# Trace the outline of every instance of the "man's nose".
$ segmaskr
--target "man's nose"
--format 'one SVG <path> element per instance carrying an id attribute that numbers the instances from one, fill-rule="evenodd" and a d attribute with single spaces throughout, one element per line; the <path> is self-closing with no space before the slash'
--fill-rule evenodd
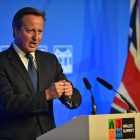
<path id="1" fill-rule="evenodd" d="M 38 40 L 39 34 L 36 32 L 34 32 L 33 37 L 32 36 L 33 40 Z"/>

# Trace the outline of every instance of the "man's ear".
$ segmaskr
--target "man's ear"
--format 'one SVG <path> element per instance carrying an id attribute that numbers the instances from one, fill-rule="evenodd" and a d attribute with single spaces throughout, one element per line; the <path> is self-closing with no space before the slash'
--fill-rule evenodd
<path id="1" fill-rule="evenodd" d="M 18 27 L 14 27 L 13 29 L 15 37 L 16 36 L 18 35 L 18 31 L 20 31 L 16 28 Z"/>

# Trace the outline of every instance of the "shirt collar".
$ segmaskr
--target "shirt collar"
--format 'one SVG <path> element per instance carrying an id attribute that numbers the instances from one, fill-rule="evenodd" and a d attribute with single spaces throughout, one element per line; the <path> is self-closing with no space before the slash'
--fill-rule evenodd
<path id="1" fill-rule="evenodd" d="M 15 43 L 16 42 L 13 42 L 13 46 L 15 50 L 16 51 L 20 58 L 24 58 L 26 54 L 25 52 L 24 52 L 18 47 L 17 46 Z M 34 61 L 35 59 L 35 52 L 31 52 L 33 53 L 29 53 L 33 56 Z"/>

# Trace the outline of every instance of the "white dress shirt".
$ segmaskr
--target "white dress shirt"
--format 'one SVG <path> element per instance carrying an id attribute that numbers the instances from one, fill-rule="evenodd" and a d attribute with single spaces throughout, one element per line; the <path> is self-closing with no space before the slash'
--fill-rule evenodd
<path id="1" fill-rule="evenodd" d="M 24 65 L 28 72 L 28 63 L 29 61 L 25 55 L 27 54 L 24 52 L 20 49 L 19 49 L 15 43 L 16 42 L 13 42 L 13 46 L 15 50 L 19 56 Z M 37 63 L 35 57 L 35 52 L 31 52 L 33 53 L 29 53 L 33 56 L 33 61 L 36 69 L 37 71 Z"/>

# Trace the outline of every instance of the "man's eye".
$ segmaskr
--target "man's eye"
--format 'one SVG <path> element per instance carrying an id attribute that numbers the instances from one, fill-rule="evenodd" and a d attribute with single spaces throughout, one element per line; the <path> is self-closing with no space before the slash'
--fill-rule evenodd
<path id="1" fill-rule="evenodd" d="M 32 32 L 34 30 L 27 30 L 28 33 Z"/>
<path id="2" fill-rule="evenodd" d="M 37 32 L 41 33 L 44 31 L 40 30 Z"/>

